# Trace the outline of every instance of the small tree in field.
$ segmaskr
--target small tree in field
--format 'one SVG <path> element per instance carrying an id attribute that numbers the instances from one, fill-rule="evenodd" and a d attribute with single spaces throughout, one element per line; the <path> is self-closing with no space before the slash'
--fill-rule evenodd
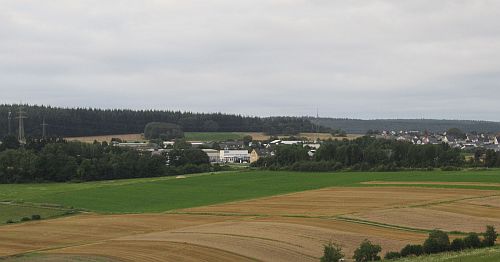
<path id="1" fill-rule="evenodd" d="M 344 257 L 344 253 L 342 251 L 342 247 L 337 244 L 331 241 L 326 245 L 324 245 L 324 254 L 322 258 L 319 260 L 322 262 L 337 262 Z"/>
<path id="2" fill-rule="evenodd" d="M 424 250 L 424 252 L 429 254 L 443 252 L 449 250 L 450 246 L 450 242 L 447 233 L 439 230 L 433 230 L 429 235 L 429 236 L 425 241 L 423 246 Z"/>
<path id="3" fill-rule="evenodd" d="M 478 234 L 473 232 L 474 233 L 469 233 L 464 239 L 464 244 L 466 248 L 472 248 L 472 249 L 476 248 L 480 248 L 482 244 Z"/>
<path id="4" fill-rule="evenodd" d="M 498 236 L 497 232 L 495 230 L 494 226 L 488 225 L 485 233 L 484 234 L 483 246 L 494 246 Z"/>
<path id="5" fill-rule="evenodd" d="M 378 255 L 382 250 L 381 246 L 372 244 L 369 240 L 365 239 L 355 251 L 353 257 L 356 261 L 356 262 L 377 261 L 381 260 L 381 257 Z"/>
<path id="6" fill-rule="evenodd" d="M 452 251 L 461 251 L 465 249 L 465 244 L 463 239 L 459 238 L 455 239 L 451 242 L 450 249 Z"/>
<path id="7" fill-rule="evenodd" d="M 400 252 L 402 257 L 415 256 L 419 256 L 423 254 L 424 253 L 422 245 L 412 245 L 410 244 L 406 246 Z"/>

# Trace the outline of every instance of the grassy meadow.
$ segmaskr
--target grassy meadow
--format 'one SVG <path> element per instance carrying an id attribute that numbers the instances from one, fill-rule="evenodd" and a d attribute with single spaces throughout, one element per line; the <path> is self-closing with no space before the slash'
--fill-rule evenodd
<path id="1" fill-rule="evenodd" d="M 228 172 L 217 174 L 198 175 L 181 179 L 177 179 L 173 177 L 136 179 L 81 183 L 67 183 L 0 185 L 0 202 L 13 201 L 20 203 L 54 204 L 69 208 L 73 208 L 104 213 L 129 213 L 162 212 L 172 210 L 269 196 L 327 187 L 390 186 L 395 185 L 369 185 L 360 183 L 369 181 L 426 182 L 457 182 L 500 183 L 500 170 L 490 171 L 467 171 L 447 172 L 439 171 L 417 172 L 355 172 L 321 173 L 254 171 Z M 427 184 L 418 186 L 441 188 L 460 188 L 500 190 L 500 186 L 466 185 L 437 185 Z M 397 185 L 401 186 L 417 186 L 415 185 Z"/>
<path id="2" fill-rule="evenodd" d="M 42 219 L 51 218 L 61 216 L 67 214 L 68 210 L 61 209 L 57 208 L 44 207 L 40 207 L 24 205 L 12 204 L 0 203 L 0 224 L 3 224 L 10 220 L 10 221 L 15 222 L 20 222 L 22 218 L 26 217 L 31 218 L 32 215 L 40 215 Z"/>

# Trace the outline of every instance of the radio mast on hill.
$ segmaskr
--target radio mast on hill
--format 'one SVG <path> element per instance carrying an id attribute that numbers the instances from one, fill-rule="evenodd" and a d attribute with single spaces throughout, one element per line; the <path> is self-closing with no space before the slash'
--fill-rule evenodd
<path id="1" fill-rule="evenodd" d="M 25 114 L 24 110 L 23 112 L 23 108 L 20 104 L 19 109 L 19 110 L 17 118 L 19 121 L 18 134 L 18 138 L 19 142 L 24 143 L 25 141 L 25 136 L 24 123 L 24 119 L 28 118 L 27 117 Z"/>

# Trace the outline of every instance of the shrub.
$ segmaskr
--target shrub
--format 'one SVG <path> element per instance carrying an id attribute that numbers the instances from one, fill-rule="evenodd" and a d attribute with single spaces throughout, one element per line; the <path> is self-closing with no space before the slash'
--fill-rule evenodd
<path id="1" fill-rule="evenodd" d="M 461 251 L 465 249 L 465 244 L 463 239 L 459 238 L 455 239 L 451 242 L 450 249 L 452 251 Z"/>
<path id="2" fill-rule="evenodd" d="M 6 221 L 6 224 L 11 224 L 16 223 L 12 220 L 10 219 Z"/>
<path id="3" fill-rule="evenodd" d="M 401 255 L 402 257 L 415 256 L 419 256 L 423 254 L 424 253 L 422 245 L 406 245 L 401 251 Z"/>
<path id="4" fill-rule="evenodd" d="M 31 219 L 34 220 L 40 220 L 41 218 L 41 216 L 37 214 L 35 214 L 31 216 Z"/>
<path id="5" fill-rule="evenodd" d="M 447 233 L 439 230 L 433 230 L 429 235 L 429 236 L 425 241 L 423 245 L 424 252 L 430 254 L 443 252 L 449 250 L 450 244 L 449 238 Z"/>
<path id="6" fill-rule="evenodd" d="M 20 220 L 23 222 L 29 221 L 32 219 L 28 217 L 24 217 Z"/>
<path id="7" fill-rule="evenodd" d="M 398 252 L 388 252 L 384 257 L 385 260 L 388 260 L 401 258 L 401 254 Z"/>
<path id="8" fill-rule="evenodd" d="M 460 171 L 461 169 L 460 167 L 450 166 L 444 166 L 446 167 L 442 167 L 441 170 L 444 171 Z"/>
<path id="9" fill-rule="evenodd" d="M 464 239 L 464 244 L 466 248 L 478 248 L 482 246 L 481 241 L 477 233 L 469 233 Z"/>
<path id="10" fill-rule="evenodd" d="M 484 238 L 483 243 L 484 246 L 494 246 L 498 236 L 497 232 L 495 230 L 494 226 L 492 226 L 488 225 L 484 234 Z"/>
<path id="11" fill-rule="evenodd" d="M 375 245 L 370 242 L 369 240 L 365 239 L 355 251 L 354 254 L 353 258 L 358 262 L 373 261 L 377 261 L 381 260 L 381 257 L 377 255 L 380 253 L 382 249 L 379 245 Z"/>
<path id="12" fill-rule="evenodd" d="M 326 245 L 324 245 L 324 253 L 323 257 L 321 257 L 320 261 L 323 262 L 337 262 L 344 257 L 344 253 L 342 252 L 342 248 L 338 245 L 336 244 L 331 241 Z"/>

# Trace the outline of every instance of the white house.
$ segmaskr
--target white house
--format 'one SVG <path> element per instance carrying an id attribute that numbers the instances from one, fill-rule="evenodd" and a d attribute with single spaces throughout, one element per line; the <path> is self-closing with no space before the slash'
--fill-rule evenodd
<path id="1" fill-rule="evenodd" d="M 221 160 L 219 151 L 214 149 L 202 149 L 202 151 L 206 153 L 208 156 L 211 163 L 219 163 L 220 161 Z"/>
<path id="2" fill-rule="evenodd" d="M 250 153 L 246 150 L 221 150 L 220 153 L 220 161 L 226 163 L 240 163 L 249 162 L 250 160 Z"/>

